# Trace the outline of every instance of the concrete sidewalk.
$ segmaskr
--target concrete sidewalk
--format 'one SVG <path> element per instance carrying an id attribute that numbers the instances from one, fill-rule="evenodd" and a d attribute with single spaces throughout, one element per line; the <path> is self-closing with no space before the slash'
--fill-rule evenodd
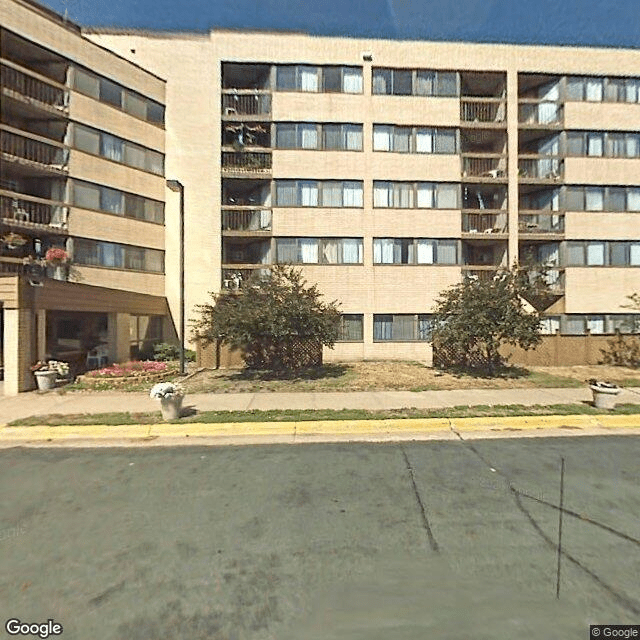
<path id="1" fill-rule="evenodd" d="M 581 403 L 590 403 L 592 395 L 586 384 L 584 388 L 494 389 L 423 391 L 419 392 L 399 391 L 367 392 L 303 392 L 281 393 L 270 392 L 215 394 L 188 394 L 185 399 L 185 407 L 192 407 L 199 411 L 218 410 L 321 409 L 362 409 L 443 408 L 461 405 L 465 406 L 484 405 L 547 405 Z M 12 397 L 0 397 L 0 426 L 17 419 L 35 415 L 121 412 L 140 412 L 159 411 L 159 403 L 144 393 L 104 392 L 46 393 L 31 392 Z M 640 389 L 624 389 L 618 397 L 618 403 L 640 403 Z"/>

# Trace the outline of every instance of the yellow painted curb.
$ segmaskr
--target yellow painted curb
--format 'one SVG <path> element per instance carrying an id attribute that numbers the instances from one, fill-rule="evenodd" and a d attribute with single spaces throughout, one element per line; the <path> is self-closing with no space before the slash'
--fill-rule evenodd
<path id="1" fill-rule="evenodd" d="M 569 428 L 640 428 L 640 414 L 628 415 L 570 415 L 463 418 L 415 418 L 407 419 L 265 422 L 219 423 L 185 423 L 145 425 L 84 425 L 17 427 L 0 427 L 0 441 L 47 441 L 85 439 L 137 439 L 161 437 L 175 438 L 194 437 L 233 437 L 275 435 L 279 436 L 336 435 L 356 435 L 446 432 L 452 429 L 460 432 L 534 430 Z"/>
<path id="2" fill-rule="evenodd" d="M 69 426 L 17 427 L 4 427 L 0 429 L 0 440 L 50 440 L 88 438 L 142 438 L 148 436 L 150 425 L 119 425 L 115 426 L 105 425 L 75 425 Z"/>

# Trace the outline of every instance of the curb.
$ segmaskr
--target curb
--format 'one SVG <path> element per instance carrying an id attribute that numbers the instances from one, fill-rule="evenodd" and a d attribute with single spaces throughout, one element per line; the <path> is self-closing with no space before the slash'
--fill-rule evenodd
<path id="1" fill-rule="evenodd" d="M 152 425 L 84 425 L 17 427 L 0 426 L 0 444 L 61 442 L 68 441 L 136 440 L 192 438 L 231 438 L 274 437 L 290 439 L 309 437 L 339 437 L 352 436 L 356 439 L 365 437 L 406 438 L 407 434 L 424 435 L 458 432 L 463 433 L 484 432 L 496 434 L 523 431 L 580 430 L 600 430 L 604 433 L 610 429 L 640 429 L 640 414 L 627 415 L 570 415 L 458 418 L 393 419 L 279 422 L 196 423 L 176 424 L 165 423 Z"/>

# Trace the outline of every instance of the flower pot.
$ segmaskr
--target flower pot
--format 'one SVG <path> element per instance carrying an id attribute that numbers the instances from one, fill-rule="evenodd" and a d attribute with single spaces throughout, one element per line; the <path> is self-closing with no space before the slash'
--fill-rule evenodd
<path id="1" fill-rule="evenodd" d="M 593 384 L 590 387 L 591 391 L 592 389 L 594 406 L 600 409 L 614 409 L 616 405 L 616 398 L 622 388 L 615 386 L 605 386 Z"/>
<path id="2" fill-rule="evenodd" d="M 50 390 L 54 388 L 57 377 L 57 372 L 53 371 L 36 371 L 34 373 L 37 383 L 38 389 L 43 391 Z"/>
<path id="3" fill-rule="evenodd" d="M 162 416 L 165 421 L 180 419 L 183 397 L 184 396 L 174 396 L 170 397 L 160 398 Z"/>

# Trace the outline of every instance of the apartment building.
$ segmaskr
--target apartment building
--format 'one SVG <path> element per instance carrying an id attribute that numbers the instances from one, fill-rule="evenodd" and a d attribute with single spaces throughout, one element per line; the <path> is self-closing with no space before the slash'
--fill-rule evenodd
<path id="1" fill-rule="evenodd" d="M 123 361 L 149 351 L 153 342 L 172 335 L 172 324 L 165 296 L 164 153 L 165 80 L 84 38 L 79 27 L 30 0 L 0 0 L 0 293 L 1 361 L 6 395 L 34 387 L 29 366 L 46 357 L 69 361 L 74 369 L 94 368 L 108 361 Z"/>
<path id="2" fill-rule="evenodd" d="M 331 299 L 341 302 L 344 336 L 326 359 L 403 358 L 431 360 L 430 315 L 439 292 L 464 277 L 487 278 L 516 261 L 547 264 L 551 293 L 545 313 L 544 332 L 563 335 L 606 334 L 638 328 L 638 316 L 628 313 L 626 296 L 640 288 L 640 51 L 618 49 L 417 42 L 321 37 L 298 34 L 215 30 L 206 34 L 94 30 L 87 37 L 167 79 L 167 174 L 184 182 L 186 198 L 187 309 L 207 299 L 207 292 L 240 288 L 252 272 L 264 272 L 277 263 L 295 263 Z M 176 247 L 167 236 L 167 266 L 175 263 Z M 170 288 L 172 265 L 167 275 L 169 302 L 175 304 Z"/>

